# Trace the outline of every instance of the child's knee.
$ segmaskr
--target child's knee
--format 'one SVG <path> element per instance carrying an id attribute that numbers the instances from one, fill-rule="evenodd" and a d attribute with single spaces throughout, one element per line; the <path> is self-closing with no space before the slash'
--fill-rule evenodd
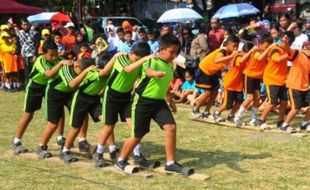
<path id="1" fill-rule="evenodd" d="M 164 130 L 170 133 L 176 133 L 176 125 L 174 124 L 167 124 L 163 126 Z"/>

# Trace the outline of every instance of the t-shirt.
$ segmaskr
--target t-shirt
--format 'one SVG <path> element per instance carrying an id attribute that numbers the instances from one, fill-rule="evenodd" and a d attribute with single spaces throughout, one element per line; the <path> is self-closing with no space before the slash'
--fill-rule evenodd
<path id="1" fill-rule="evenodd" d="M 230 67 L 224 77 L 223 82 L 223 87 L 228 90 L 241 92 L 243 88 L 243 74 L 242 72 L 244 68 L 244 64 L 241 65 L 240 62 L 242 58 L 243 57 L 239 55 L 235 55 L 230 66 Z"/>
<path id="2" fill-rule="evenodd" d="M 295 39 L 291 46 L 292 49 L 302 49 L 303 43 L 307 41 L 308 41 L 308 36 L 305 34 L 301 34 L 297 37 L 295 37 Z"/>
<path id="3" fill-rule="evenodd" d="M 226 48 L 219 48 L 212 52 L 208 55 L 199 63 L 199 67 L 205 74 L 209 75 L 213 75 L 220 71 L 222 68 L 226 67 L 229 62 L 229 61 L 219 63 L 215 63 L 215 59 L 217 58 L 220 58 L 226 56 L 227 54 Z"/>
<path id="4" fill-rule="evenodd" d="M 74 88 L 69 87 L 69 82 L 75 78 L 79 74 L 76 74 L 72 65 L 64 65 L 59 71 L 57 76 L 49 80 L 49 85 L 56 90 L 67 93 L 72 92 L 76 89 L 72 89 Z"/>
<path id="5" fill-rule="evenodd" d="M 158 52 L 159 46 L 159 42 L 155 40 L 156 41 L 150 41 L 150 40 L 146 43 L 148 43 L 151 49 L 151 53 L 156 53 L 157 50 Z"/>
<path id="6" fill-rule="evenodd" d="M 158 100 L 164 100 L 167 94 L 169 87 L 170 82 L 173 80 L 173 64 L 167 62 L 159 58 L 153 58 L 143 63 L 142 75 L 135 92 L 141 96 L 145 98 L 153 99 Z M 146 72 L 147 68 L 153 69 L 153 70 L 157 71 L 161 71 L 165 72 L 165 76 L 164 77 L 159 79 L 159 78 L 152 77 L 152 78 L 147 77 Z"/>
<path id="7" fill-rule="evenodd" d="M 134 83 L 138 76 L 140 75 L 141 71 L 141 67 L 140 67 L 129 73 L 124 71 L 125 67 L 131 64 L 131 62 L 128 56 L 129 55 L 121 55 L 117 57 L 115 62 L 111 73 L 109 78 L 107 82 L 107 86 L 108 86 L 114 90 L 123 93 L 127 93 L 131 91 L 134 85 Z"/>
<path id="8" fill-rule="evenodd" d="M 29 77 L 30 79 L 38 84 L 45 85 L 47 85 L 49 78 L 44 75 L 44 73 L 48 70 L 52 69 L 55 65 L 55 63 L 50 63 L 52 62 L 47 61 L 43 55 L 40 55 L 36 60 L 34 64 L 30 74 Z M 58 64 L 58 61 L 57 62 Z"/>
<path id="9" fill-rule="evenodd" d="M 288 88 L 303 91 L 307 91 L 309 86 L 310 63 L 308 56 L 300 50 L 293 50 L 293 55 L 291 60 L 292 62 L 292 67 L 291 67 L 288 75 L 286 84 Z"/>
<path id="10" fill-rule="evenodd" d="M 257 50 L 255 50 L 250 56 L 250 57 L 244 69 L 243 73 L 247 76 L 252 77 L 250 78 L 262 79 L 267 60 L 265 58 L 259 62 L 258 59 L 261 54 L 262 53 Z"/>
<path id="11" fill-rule="evenodd" d="M 106 77 L 100 77 L 99 75 L 100 71 L 98 68 L 94 68 L 88 72 L 85 78 L 79 86 L 79 90 L 82 92 L 91 96 L 93 96 L 97 95 L 105 88 L 107 79 Z"/>
<path id="12" fill-rule="evenodd" d="M 185 81 L 182 86 L 181 89 L 184 90 L 194 90 L 195 88 L 195 81 L 193 80 L 191 81 Z"/>
<path id="13" fill-rule="evenodd" d="M 130 44 L 129 45 L 127 41 L 126 41 L 122 43 L 121 43 L 119 47 L 118 46 L 118 51 L 129 53 L 130 53 L 133 46 L 135 42 L 133 42 Z"/>
<path id="14" fill-rule="evenodd" d="M 286 53 L 280 46 L 276 45 L 275 46 L 271 48 L 269 53 L 267 59 L 268 60 L 264 71 L 263 78 L 264 84 L 269 85 L 285 86 L 285 82 L 287 73 L 287 59 L 280 62 L 275 62 L 278 58 Z"/>
<path id="15" fill-rule="evenodd" d="M 72 51 L 76 42 L 76 38 L 74 34 L 69 35 L 69 34 L 65 36 L 62 38 L 62 44 L 64 44 L 66 48 Z"/>

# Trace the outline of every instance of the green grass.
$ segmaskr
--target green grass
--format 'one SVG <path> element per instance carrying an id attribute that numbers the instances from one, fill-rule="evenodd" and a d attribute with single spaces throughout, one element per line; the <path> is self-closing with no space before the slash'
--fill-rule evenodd
<path id="1" fill-rule="evenodd" d="M 0 92 L 0 108 L 1 112 L 0 119 L 0 150 L 3 154 L 0 158 L 0 185 L 1 189 L 88 189 L 175 189 L 286 189 L 310 189 L 310 137 L 296 138 L 283 134 L 276 134 L 255 132 L 191 121 L 188 118 L 189 108 L 182 106 L 175 116 L 178 125 L 177 140 L 177 158 L 182 165 L 194 167 L 197 173 L 201 173 L 212 176 L 208 181 L 200 182 L 174 176 L 170 176 L 154 173 L 155 177 L 148 179 L 132 176 L 128 176 L 91 169 L 76 168 L 56 163 L 45 161 L 34 160 L 8 154 L 18 121 L 22 113 L 23 99 L 23 93 L 8 93 Z M 146 137 L 143 142 L 144 153 L 148 158 L 157 159 L 164 163 L 163 132 L 154 123 L 151 128 L 151 132 Z M 32 150 L 36 149 L 42 131 L 46 124 L 43 118 L 43 110 L 40 110 L 35 116 L 24 136 L 23 144 Z M 88 141 L 95 143 L 99 131 L 103 125 L 90 122 Z M 118 145 L 129 135 L 124 124 L 118 124 L 116 128 L 116 134 Z M 50 143 L 55 145 L 55 136 Z M 58 154 L 58 149 L 53 152 Z"/>

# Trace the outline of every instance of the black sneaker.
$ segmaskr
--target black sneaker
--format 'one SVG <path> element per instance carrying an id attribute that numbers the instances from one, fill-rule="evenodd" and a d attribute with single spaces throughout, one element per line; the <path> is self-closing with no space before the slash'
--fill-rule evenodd
<path id="1" fill-rule="evenodd" d="M 129 164 L 127 160 L 123 160 L 119 161 L 117 160 L 115 164 L 115 166 L 119 169 L 123 171 L 125 171 L 126 166 L 130 165 Z"/>
<path id="2" fill-rule="evenodd" d="M 309 125 L 310 127 L 310 123 L 309 122 L 304 125 L 301 124 L 300 127 L 301 130 L 306 130 Z"/>
<path id="3" fill-rule="evenodd" d="M 182 173 L 182 169 L 183 169 L 182 165 L 176 162 L 172 163 L 174 164 L 169 165 L 165 165 L 165 171 L 171 172 Z"/>
<path id="4" fill-rule="evenodd" d="M 39 157 L 39 159 L 49 158 L 53 156 L 52 155 L 49 151 L 48 153 L 48 146 L 38 146 L 37 150 L 37 154 Z"/>
<path id="5" fill-rule="evenodd" d="M 58 138 L 56 139 L 57 145 L 62 147 L 66 144 L 65 143 L 66 140 L 63 136 L 59 141 Z"/>
<path id="6" fill-rule="evenodd" d="M 207 110 L 205 113 L 204 111 L 201 115 L 201 117 L 207 118 L 211 115 Z"/>
<path id="7" fill-rule="evenodd" d="M 61 149 L 60 158 L 61 159 L 63 160 L 67 163 L 76 162 L 79 160 L 73 155 L 72 155 L 70 151 L 63 152 Z"/>
<path id="8" fill-rule="evenodd" d="M 283 126 L 281 125 L 285 122 L 282 120 L 278 120 L 277 123 L 277 127 L 279 128 Z"/>
<path id="9" fill-rule="evenodd" d="M 107 166 L 107 165 L 104 159 L 103 158 L 103 153 L 99 153 L 95 152 L 97 153 L 93 154 L 93 159 L 95 162 L 95 167 L 98 168 Z"/>
<path id="10" fill-rule="evenodd" d="M 233 123 L 234 123 L 234 115 L 228 115 L 227 120 L 228 122 Z"/>
<path id="11" fill-rule="evenodd" d="M 117 161 L 117 159 L 119 155 L 119 149 L 117 148 L 112 152 L 110 152 L 110 158 L 113 164 L 114 162 L 114 165 Z"/>
<path id="12" fill-rule="evenodd" d="M 21 142 L 17 142 L 19 143 L 14 144 L 16 143 L 13 143 L 13 148 L 14 154 L 19 154 L 28 152 L 28 149 L 24 148 L 26 147 L 23 147 Z"/>
<path id="13" fill-rule="evenodd" d="M 83 141 L 78 142 L 79 152 L 88 152 L 90 148 L 91 145 L 89 144 L 87 140 L 83 140 Z"/>
<path id="14" fill-rule="evenodd" d="M 266 122 L 264 121 L 266 120 L 256 119 L 258 126 L 260 126 L 264 124 Z"/>
<path id="15" fill-rule="evenodd" d="M 154 169 L 160 166 L 160 162 L 156 161 L 152 161 L 148 160 L 141 154 L 138 156 L 135 155 L 134 158 L 134 164 L 136 164 L 143 168 L 152 169 Z"/>
<path id="16" fill-rule="evenodd" d="M 198 109 L 197 111 L 194 107 L 191 112 L 191 114 L 193 117 L 193 118 L 197 119 L 201 117 L 201 114 Z"/>
<path id="17" fill-rule="evenodd" d="M 296 133 L 297 132 L 296 128 L 295 128 L 290 125 L 283 126 L 283 124 L 280 128 L 279 126 L 279 129 L 289 133 Z"/>
<path id="18" fill-rule="evenodd" d="M 219 115 L 221 114 L 217 114 L 215 111 L 213 114 L 213 118 L 215 122 L 224 122 L 224 119 Z"/>

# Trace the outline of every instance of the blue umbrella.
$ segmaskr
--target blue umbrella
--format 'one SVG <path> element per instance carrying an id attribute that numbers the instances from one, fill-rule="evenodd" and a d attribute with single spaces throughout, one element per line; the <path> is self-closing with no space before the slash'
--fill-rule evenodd
<path id="1" fill-rule="evenodd" d="M 256 14 L 260 12 L 257 8 L 250 4 L 246 3 L 240 3 L 236 4 L 230 4 L 222 7 L 217 11 L 213 17 L 214 18 L 223 19 L 227 18 L 244 16 L 248 15 L 252 15 Z"/>
<path id="2" fill-rule="evenodd" d="M 203 17 L 195 11 L 191 9 L 187 8 L 175 8 L 177 9 L 172 9 L 167 11 L 161 15 L 159 19 L 156 21 L 159 23 L 179 22 L 194 21 L 199 19 L 203 19 Z"/>

